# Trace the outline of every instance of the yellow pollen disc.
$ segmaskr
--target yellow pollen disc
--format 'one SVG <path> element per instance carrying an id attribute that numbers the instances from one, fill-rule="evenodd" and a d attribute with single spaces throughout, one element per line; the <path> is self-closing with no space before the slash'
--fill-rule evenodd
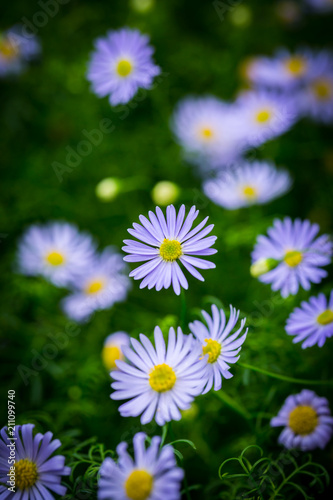
<path id="1" fill-rule="evenodd" d="M 163 260 L 172 262 L 173 261 L 177 260 L 182 254 L 182 250 L 181 245 L 179 241 L 175 240 L 164 239 L 163 242 L 160 247 L 160 254 L 163 259 Z"/>
<path id="2" fill-rule="evenodd" d="M 104 288 L 104 284 L 102 281 L 98 280 L 94 281 L 92 281 L 86 286 L 85 291 L 88 294 L 94 294 L 100 291 Z"/>
<path id="3" fill-rule="evenodd" d="M 8 40 L 5 38 L 1 40 L 0 41 L 0 53 L 3 57 L 7 59 L 11 59 L 15 57 L 18 53 L 19 52 L 17 47 Z"/>
<path id="4" fill-rule="evenodd" d="M 120 60 L 117 65 L 116 70 L 119 76 L 123 77 L 127 77 L 132 71 L 133 67 L 130 61 L 123 59 L 125 60 Z"/>
<path id="5" fill-rule="evenodd" d="M 324 100 L 329 99 L 332 93 L 332 86 L 329 81 L 328 81 L 324 79 L 320 79 L 322 80 L 318 80 L 312 84 L 312 89 L 316 97 L 320 100 Z"/>
<path id="6" fill-rule="evenodd" d="M 149 496 L 151 492 L 153 485 L 153 476 L 145 470 L 134 469 L 130 474 L 126 480 L 124 486 L 127 497 L 132 500 L 146 500 Z"/>
<path id="7" fill-rule="evenodd" d="M 243 193 L 245 197 L 249 199 L 253 199 L 256 198 L 257 194 L 257 190 L 253 187 L 249 185 L 243 187 Z"/>
<path id="8" fill-rule="evenodd" d="M 214 135 L 214 133 L 212 129 L 208 127 L 204 127 L 200 129 L 200 134 L 203 139 L 208 140 L 212 139 Z"/>
<path id="9" fill-rule="evenodd" d="M 58 266 L 62 265 L 65 261 L 65 260 L 64 256 L 60 253 L 56 251 L 53 251 L 46 255 L 46 261 L 53 266 Z"/>
<path id="10" fill-rule="evenodd" d="M 158 392 L 164 392 L 168 391 L 172 389 L 176 381 L 176 375 L 173 369 L 167 364 L 163 363 L 164 364 L 157 365 L 153 368 L 149 376 L 149 383 L 152 389 Z"/>
<path id="11" fill-rule="evenodd" d="M 208 354 L 208 363 L 213 364 L 211 363 L 215 363 L 220 355 L 222 347 L 220 343 L 217 341 L 210 339 L 205 339 L 206 345 L 207 346 L 203 346 L 202 350 L 203 354 L 204 355 Z"/>
<path id="12" fill-rule="evenodd" d="M 289 415 L 289 426 L 295 434 L 306 435 L 310 434 L 314 431 L 317 426 L 318 422 L 318 417 L 316 411 L 312 407 L 308 406 L 297 406 Z"/>
<path id="13" fill-rule="evenodd" d="M 333 311 L 328 309 L 324 311 L 317 317 L 317 322 L 322 325 L 326 325 L 332 323 L 333 321 Z"/>
<path id="14" fill-rule="evenodd" d="M 116 362 L 118 360 L 123 360 L 124 358 L 120 348 L 116 346 L 107 346 L 107 345 L 103 347 L 102 354 L 102 358 L 104 366 L 109 370 L 117 369 Z"/>
<path id="15" fill-rule="evenodd" d="M 31 488 L 36 482 L 38 478 L 38 473 L 36 464 L 27 459 L 20 459 L 15 465 L 15 482 L 18 489 L 22 490 Z"/>
<path id="16" fill-rule="evenodd" d="M 291 267 L 295 267 L 299 265 L 302 261 L 303 257 L 302 253 L 300 251 L 292 250 L 290 251 L 289 251 L 285 254 L 284 261 L 287 265 Z"/>
<path id="17" fill-rule="evenodd" d="M 288 71 L 294 76 L 300 76 L 304 73 L 306 68 L 306 64 L 305 60 L 301 57 L 295 56 L 296 57 L 291 57 L 286 61 L 285 65 Z"/>
<path id="18" fill-rule="evenodd" d="M 267 110 L 262 110 L 257 113 L 256 116 L 256 121 L 259 123 L 265 123 L 270 120 L 270 119 L 272 115 L 271 111 L 266 109 Z"/>

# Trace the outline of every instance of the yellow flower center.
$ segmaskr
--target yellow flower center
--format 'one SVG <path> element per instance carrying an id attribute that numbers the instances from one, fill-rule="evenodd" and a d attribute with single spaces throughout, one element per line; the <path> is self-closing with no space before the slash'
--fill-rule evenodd
<path id="1" fill-rule="evenodd" d="M 310 434 L 314 431 L 317 426 L 318 422 L 318 417 L 316 411 L 312 407 L 308 406 L 297 406 L 289 415 L 289 426 L 295 434 L 306 435 Z"/>
<path id="2" fill-rule="evenodd" d="M 153 368 L 149 376 L 149 383 L 152 389 L 157 392 L 164 392 L 168 391 L 172 389 L 176 381 L 176 375 L 173 369 L 167 364 L 163 363 L 164 364 L 157 365 Z"/>
<path id="3" fill-rule="evenodd" d="M 175 240 L 164 239 L 163 242 L 160 247 L 160 254 L 163 259 L 163 260 L 168 261 L 172 261 L 170 262 L 177 260 L 182 254 L 182 250 L 181 245 L 179 241 Z"/>
<path id="4" fill-rule="evenodd" d="M 120 348 L 116 346 L 109 346 L 105 345 L 102 351 L 102 358 L 104 366 L 109 370 L 117 369 L 116 362 L 117 360 L 121 360 L 125 358 L 124 357 L 122 353 Z"/>
<path id="5" fill-rule="evenodd" d="M 3 57 L 7 59 L 11 59 L 15 57 L 18 53 L 19 51 L 17 46 L 16 46 L 7 39 L 3 38 L 0 42 L 0 52 Z"/>
<path id="6" fill-rule="evenodd" d="M 293 57 L 291 57 L 286 61 L 285 65 L 288 71 L 294 76 L 300 76 L 305 72 L 306 68 L 306 64 L 305 60 L 301 57 L 297 56 Z"/>
<path id="7" fill-rule="evenodd" d="M 153 485 L 153 476 L 145 470 L 135 469 L 130 474 L 126 480 L 124 486 L 127 497 L 132 500 L 146 500 L 149 496 L 151 492 Z"/>
<path id="8" fill-rule="evenodd" d="M 36 482 L 38 478 L 38 473 L 36 464 L 27 459 L 20 459 L 15 465 L 15 482 L 18 489 L 22 490 L 31 488 Z"/>
<path id="9" fill-rule="evenodd" d="M 133 66 L 131 62 L 125 59 L 124 60 L 120 60 L 117 65 L 116 70 L 119 76 L 123 77 L 127 77 L 132 71 L 133 70 Z"/>
<path id="10" fill-rule="evenodd" d="M 255 198 L 256 198 L 257 194 L 257 190 L 253 187 L 249 185 L 243 187 L 243 193 L 245 197 L 251 200 Z"/>
<path id="11" fill-rule="evenodd" d="M 266 109 L 259 111 L 256 115 L 256 121 L 259 123 L 265 123 L 271 119 L 272 113 L 270 110 Z"/>
<path id="12" fill-rule="evenodd" d="M 220 343 L 217 341 L 210 339 L 204 339 L 207 344 L 205 347 L 204 345 L 202 349 L 203 355 L 209 354 L 208 355 L 208 363 L 213 364 L 211 363 L 215 363 L 220 355 L 222 347 Z"/>
<path id="13" fill-rule="evenodd" d="M 302 261 L 303 257 L 302 253 L 300 251 L 292 250 L 290 251 L 289 251 L 285 254 L 284 261 L 287 265 L 291 267 L 295 267 L 299 265 Z"/>
<path id="14" fill-rule="evenodd" d="M 56 251 L 51 251 L 53 252 L 48 253 L 46 257 L 46 261 L 53 266 L 59 266 L 65 263 L 65 259 L 64 255 Z"/>
<path id="15" fill-rule="evenodd" d="M 100 280 L 95 280 L 97 281 L 92 281 L 86 286 L 85 291 L 88 294 L 94 294 L 100 291 L 104 288 L 104 282 Z"/>
<path id="16" fill-rule="evenodd" d="M 326 325 L 332 323 L 333 321 L 333 311 L 328 309 L 324 311 L 317 317 L 317 322 L 322 325 Z"/>
<path id="17" fill-rule="evenodd" d="M 214 134 L 213 130 L 211 128 L 207 127 L 202 127 L 200 130 L 200 136 L 205 140 L 209 140 L 213 138 Z"/>
<path id="18" fill-rule="evenodd" d="M 317 81 L 312 84 L 312 88 L 315 95 L 319 100 L 326 100 L 330 98 L 332 93 L 332 86 L 328 80 L 322 79 L 318 79 Z"/>

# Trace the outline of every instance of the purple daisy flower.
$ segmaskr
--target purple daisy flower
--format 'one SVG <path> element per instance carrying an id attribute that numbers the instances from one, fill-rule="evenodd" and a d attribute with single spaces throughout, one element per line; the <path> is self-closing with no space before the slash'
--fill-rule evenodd
<path id="1" fill-rule="evenodd" d="M 304 451 L 308 451 L 317 448 L 324 449 L 331 438 L 333 431 L 333 418 L 330 411 L 327 399 L 316 395 L 313 391 L 304 389 L 298 394 L 289 396 L 282 407 L 277 416 L 272 419 L 270 425 L 273 427 L 285 426 L 277 441 L 289 449 L 296 448 Z"/>
<path id="2" fill-rule="evenodd" d="M 109 101 L 112 106 L 122 103 L 127 103 L 136 93 L 139 88 L 143 88 L 147 89 L 151 88 L 154 77 L 160 74 L 160 68 L 153 63 L 152 56 L 154 50 L 149 44 L 149 37 L 141 34 L 138 30 L 133 30 L 128 28 L 124 28 L 117 31 L 110 31 L 105 38 L 100 38 L 96 40 L 95 45 L 96 50 L 93 52 L 89 66 L 87 77 L 91 83 L 93 92 L 100 97 L 104 97 L 109 94 Z"/>
<path id="3" fill-rule="evenodd" d="M 295 308 L 287 320 L 286 331 L 289 335 L 295 336 L 293 342 L 295 343 L 303 341 L 302 348 L 312 347 L 316 344 L 321 348 L 325 343 L 326 339 L 332 337 L 333 333 L 333 291 L 331 291 L 330 298 L 327 300 L 324 294 L 319 294 L 318 297 L 311 297 L 308 302 L 304 301 L 301 303 L 301 307 Z"/>
<path id="4" fill-rule="evenodd" d="M 40 433 L 33 435 L 34 424 L 15 425 L 14 436 L 10 436 L 7 431 L 7 427 L 3 427 L 1 431 L 0 448 L 0 500 L 53 500 L 54 496 L 49 492 L 51 491 L 61 496 L 65 495 L 67 488 L 61 484 L 61 477 L 70 475 L 71 468 L 65 466 L 65 457 L 60 455 L 51 456 L 55 450 L 61 446 L 61 442 L 57 439 L 52 441 L 53 434 L 49 431 L 44 435 Z M 15 466 L 15 471 L 13 477 L 15 477 L 13 491 L 9 489 L 9 474 Z M 15 459 L 15 463 L 10 461 Z"/>
<path id="5" fill-rule="evenodd" d="M 8 75 L 17 74 L 21 73 L 25 69 L 28 62 L 36 58 L 40 53 L 41 49 L 40 44 L 37 38 L 34 34 L 26 34 L 23 30 L 23 26 L 17 25 L 0 34 L 0 77 L 4 77 Z"/>
<path id="6" fill-rule="evenodd" d="M 124 273 L 128 270 L 121 256 L 114 247 L 106 247 L 101 254 L 95 256 L 83 273 L 81 273 L 71 279 L 70 286 L 74 293 L 64 298 L 62 302 L 62 307 L 66 315 L 73 320 L 80 322 L 88 321 L 94 311 L 108 309 L 114 305 L 114 303 L 124 301 L 126 297 L 131 284 L 129 279 Z"/>
<path id="7" fill-rule="evenodd" d="M 262 283 L 271 283 L 272 291 L 280 290 L 283 297 L 296 294 L 300 286 L 306 290 L 310 289 L 312 283 L 319 283 L 328 273 L 320 267 L 328 265 L 331 261 L 333 246 L 327 234 L 316 237 L 320 227 L 316 224 L 311 224 L 309 220 L 302 221 L 298 218 L 294 222 L 288 217 L 282 221 L 275 219 L 273 227 L 268 229 L 268 236 L 259 235 L 252 256 L 253 266 L 267 262 L 269 267 L 262 266 L 263 274 L 257 275 Z"/>
<path id="8" fill-rule="evenodd" d="M 211 262 L 200 257 L 214 254 L 218 251 L 210 248 L 215 242 L 217 237 L 213 236 L 205 237 L 212 231 L 214 224 L 203 228 L 208 220 L 208 216 L 195 228 L 191 229 L 194 221 L 200 212 L 193 205 L 185 219 L 185 205 L 181 206 L 177 216 L 174 205 L 169 205 L 166 210 L 166 220 L 161 209 L 156 206 L 156 214 L 150 210 L 148 219 L 141 214 L 139 217 L 141 224 L 133 223 L 133 229 L 128 229 L 129 233 L 143 243 L 132 240 L 124 240 L 125 245 L 122 249 L 131 255 L 124 257 L 124 261 L 133 262 L 148 261 L 134 270 L 129 275 L 136 280 L 142 279 L 140 288 L 148 287 L 150 289 L 155 287 L 157 291 L 168 288 L 172 285 L 175 293 L 179 296 L 181 287 L 188 289 L 188 283 L 179 265 L 178 261 L 197 279 L 204 281 L 203 276 L 195 269 L 211 269 L 217 267 Z"/>
<path id="9" fill-rule="evenodd" d="M 282 195 L 288 191 L 292 183 L 289 173 L 285 170 L 278 170 L 272 163 L 256 161 L 252 163 L 244 162 L 232 170 L 225 172 L 214 179 L 207 180 L 203 185 L 203 190 L 207 197 L 211 199 L 214 203 L 227 209 L 232 210 L 257 204 L 264 204 Z"/>
<path id="10" fill-rule="evenodd" d="M 238 338 L 244 327 L 246 319 L 241 319 L 239 328 L 231 335 L 230 335 L 237 323 L 240 311 L 238 311 L 230 305 L 230 316 L 227 323 L 226 316 L 223 309 L 218 309 L 216 305 L 212 305 L 212 317 L 205 310 L 201 312 L 207 324 L 207 326 L 202 322 L 197 320 L 189 324 L 190 330 L 199 342 L 202 354 L 205 358 L 207 363 L 207 367 L 205 379 L 205 387 L 202 394 L 206 393 L 214 386 L 215 391 L 220 390 L 222 386 L 222 378 L 230 379 L 233 375 L 229 372 L 230 368 L 229 364 L 233 364 L 237 362 L 239 358 L 238 354 L 246 338 L 248 330 L 239 338 Z"/>
<path id="11" fill-rule="evenodd" d="M 98 500 L 180 500 L 181 496 L 180 487 L 184 474 L 183 470 L 178 467 L 176 461 L 172 445 L 160 446 L 162 439 L 158 436 L 154 436 L 151 440 L 150 444 L 147 449 L 145 443 L 147 436 L 142 432 L 135 434 L 133 439 L 134 459 L 127 452 L 127 442 L 122 442 L 117 447 L 118 460 L 117 463 L 109 457 L 104 460 L 100 469 L 100 477 L 98 485 Z"/>
<path id="12" fill-rule="evenodd" d="M 125 358 L 122 352 L 122 347 L 130 345 L 130 339 L 129 335 L 125 332 L 120 331 L 109 335 L 105 340 L 102 352 L 102 358 L 104 366 L 110 371 L 111 370 L 117 369 L 116 362 L 118 360 L 124 360 Z"/>
<path id="13" fill-rule="evenodd" d="M 170 328 L 166 347 L 161 328 L 155 327 L 154 333 L 155 349 L 146 335 L 140 334 L 140 341 L 130 338 L 133 349 L 129 347 L 122 347 L 122 351 L 129 362 L 116 361 L 117 370 L 111 372 L 111 376 L 115 381 L 111 385 L 114 390 L 110 397 L 115 400 L 131 399 L 119 407 L 120 414 L 125 417 L 141 415 L 141 421 L 143 425 L 151 422 L 154 417 L 157 424 L 161 426 L 172 420 L 181 420 L 180 410 L 189 409 L 194 398 L 202 392 L 206 367 L 205 361 L 200 358 L 202 351 L 199 345 L 194 346 L 192 335 L 183 335 L 181 328 L 177 328 L 177 336 L 174 329 Z"/>

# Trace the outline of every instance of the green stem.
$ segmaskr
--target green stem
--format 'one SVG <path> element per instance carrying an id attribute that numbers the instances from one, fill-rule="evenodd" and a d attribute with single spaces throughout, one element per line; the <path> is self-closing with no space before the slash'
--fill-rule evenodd
<path id="1" fill-rule="evenodd" d="M 213 391 L 213 394 L 219 399 L 236 412 L 249 422 L 251 418 L 251 417 L 250 413 L 241 405 L 232 398 L 222 391 Z"/>
<path id="2" fill-rule="evenodd" d="M 187 325 L 187 320 L 186 322 L 187 316 L 187 311 L 186 298 L 185 291 L 182 287 L 181 292 L 181 308 L 180 321 L 183 332 L 186 329 Z"/>
<path id="3" fill-rule="evenodd" d="M 326 385 L 333 386 L 333 380 L 322 381 L 302 379 L 299 379 L 276 373 L 260 368 L 244 363 L 238 362 L 237 364 L 243 368 L 258 372 L 273 378 L 294 383 L 306 385 Z"/>

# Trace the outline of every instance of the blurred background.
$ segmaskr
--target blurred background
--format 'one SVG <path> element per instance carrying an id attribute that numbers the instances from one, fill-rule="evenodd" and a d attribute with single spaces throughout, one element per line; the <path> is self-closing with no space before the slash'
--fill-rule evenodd
<path id="1" fill-rule="evenodd" d="M 244 61 L 260 53 L 270 55 L 281 46 L 293 49 L 305 45 L 315 49 L 329 48 L 332 16 L 309 13 L 300 2 L 225 1 L 217 2 L 162 0 L 83 1 L 69 0 L 39 28 L 33 20 L 41 8 L 38 2 L 19 1 L 6 3 L 2 8 L 1 30 L 18 23 L 31 23 L 42 45 L 41 57 L 18 77 L 1 79 L 1 128 L 0 141 L 2 172 L 0 204 L 0 237 L 2 290 L 0 319 L 1 373 L 1 400 L 5 402 L 8 389 L 16 390 L 17 423 L 33 422 L 41 432 L 51 430 L 64 444 L 64 450 L 71 458 L 75 446 L 93 437 L 112 451 L 121 440 L 130 440 L 142 427 L 138 419 L 119 417 L 117 403 L 110 400 L 110 378 L 101 361 L 101 352 L 106 336 L 121 329 L 136 337 L 141 332 L 151 336 L 155 324 L 165 330 L 180 323 L 181 301 L 170 289 L 158 292 L 139 289 L 135 281 L 126 302 L 117 304 L 112 309 L 96 313 L 88 324 L 74 325 L 61 312 L 59 302 L 66 292 L 39 278 L 28 278 L 17 273 L 15 264 L 17 244 L 24 230 L 33 223 L 60 220 L 71 222 L 94 235 L 101 248 L 111 244 L 120 248 L 130 226 L 161 201 L 151 194 L 156 182 L 168 180 L 179 186 L 179 194 L 174 204 L 196 205 L 202 218 L 209 215 L 217 237 L 216 271 L 205 272 L 205 284 L 190 277 L 187 298 L 187 322 L 198 318 L 200 310 L 216 303 L 228 308 L 230 302 L 248 318 L 250 333 L 242 351 L 242 362 L 301 379 L 332 380 L 332 343 L 304 350 L 284 332 L 285 321 L 292 309 L 310 295 L 303 290 L 285 300 L 250 276 L 250 256 L 257 234 L 265 233 L 275 217 L 307 218 L 320 224 L 322 232 L 331 232 L 333 202 L 332 189 L 333 165 L 332 128 L 302 119 L 285 135 L 264 145 L 254 152 L 256 158 L 269 159 L 289 170 L 295 180 L 292 192 L 267 205 L 229 212 L 216 206 L 202 194 L 200 179 L 191 166 L 185 163 L 170 129 L 170 119 L 176 103 L 187 94 L 211 94 L 230 101 L 247 84 L 243 77 Z M 279 455 L 281 449 L 277 443 L 278 431 L 270 429 L 269 422 L 289 394 L 299 392 L 303 386 L 271 378 L 236 365 L 232 369 L 233 379 L 224 382 L 224 400 L 211 393 L 199 398 L 180 422 L 172 422 L 174 436 L 194 441 L 197 451 L 186 445 L 180 445 L 188 484 L 195 487 L 183 498 L 236 498 L 235 482 L 220 482 L 217 469 L 225 459 L 236 456 L 249 444 L 259 444 L 267 454 Z M 154 60 L 163 70 L 152 90 L 138 96 L 125 106 L 111 108 L 107 98 L 99 99 L 91 92 L 85 76 L 94 39 L 122 26 L 134 27 L 149 35 L 155 50 Z M 98 129 L 102 119 L 112 119 L 113 130 L 72 168 L 59 176 L 55 162 L 65 165 L 69 147 L 76 151 L 86 132 Z M 85 467 L 80 465 L 72 482 L 68 481 L 68 499 L 96 498 L 95 478 L 87 485 L 84 478 Z M 53 337 L 69 329 L 77 329 L 66 346 L 45 362 L 43 350 Z M 313 452 L 314 460 L 333 472 L 332 441 L 325 450 Z M 119 178 L 118 189 L 106 199 L 96 187 L 106 177 Z M 311 295 L 331 292 L 332 282 L 328 278 L 311 289 Z M 315 392 L 333 402 L 330 387 L 318 386 Z M 153 422 L 144 428 L 150 436 L 161 431 Z M 24 381 L 18 366 L 30 368 Z M 330 497 L 327 489 L 322 498 Z"/>

